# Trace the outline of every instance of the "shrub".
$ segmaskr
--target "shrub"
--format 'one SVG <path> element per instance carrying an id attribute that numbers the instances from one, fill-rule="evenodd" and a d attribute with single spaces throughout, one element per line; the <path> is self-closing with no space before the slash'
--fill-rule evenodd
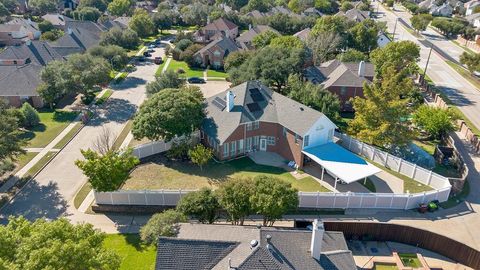
<path id="1" fill-rule="evenodd" d="M 187 217 L 183 214 L 177 211 L 171 209 L 164 212 L 155 214 L 150 218 L 146 225 L 143 226 L 140 230 L 140 234 L 142 241 L 148 244 L 153 244 L 157 243 L 160 236 L 175 237 L 178 233 L 178 223 L 185 222 L 187 221 Z"/>
<path id="2" fill-rule="evenodd" d="M 37 110 L 32 107 L 29 103 L 25 102 L 22 106 L 20 110 L 22 112 L 23 116 L 23 127 L 30 128 L 36 126 L 40 123 L 40 118 L 38 113 Z"/>
<path id="3" fill-rule="evenodd" d="M 166 154 L 167 157 L 171 159 L 178 160 L 188 160 L 188 155 L 190 148 L 191 150 L 191 145 L 189 141 L 189 140 L 184 139 L 186 140 L 177 141 L 179 142 L 175 141 L 173 142 L 171 147 Z"/>
<path id="4" fill-rule="evenodd" d="M 197 144 L 193 149 L 188 150 L 188 155 L 193 163 L 199 165 L 200 169 L 203 170 L 203 165 L 207 164 L 210 159 L 212 158 L 213 154 L 213 150 L 210 148 L 208 148 L 201 144 Z"/>
<path id="5" fill-rule="evenodd" d="M 386 0 L 385 2 L 388 7 L 393 7 L 394 3 L 394 0 Z"/>
<path id="6" fill-rule="evenodd" d="M 186 72 L 183 68 L 179 68 L 175 71 L 179 74 L 185 74 Z"/>
<path id="7" fill-rule="evenodd" d="M 193 44 L 193 42 L 191 40 L 187 39 L 183 39 L 181 40 L 177 43 L 175 48 L 179 49 L 179 50 L 183 51 L 187 48 Z"/>
<path id="8" fill-rule="evenodd" d="M 218 212 L 220 208 L 217 198 L 212 190 L 207 188 L 203 188 L 198 191 L 188 193 L 188 194 L 181 198 L 181 199 L 177 205 L 177 210 L 181 212 L 186 215 L 191 216 L 198 219 L 202 223 L 207 223 L 212 224 L 218 217 Z"/>

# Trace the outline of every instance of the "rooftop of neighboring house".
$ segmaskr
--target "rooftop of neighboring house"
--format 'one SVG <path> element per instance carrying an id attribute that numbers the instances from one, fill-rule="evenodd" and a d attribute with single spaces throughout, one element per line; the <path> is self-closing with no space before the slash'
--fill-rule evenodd
<path id="1" fill-rule="evenodd" d="M 23 29 L 25 29 L 22 25 L 14 24 L 16 25 L 6 24 L 0 24 L 0 32 L 7 33 L 13 32 L 17 32 Z"/>
<path id="2" fill-rule="evenodd" d="M 367 81 L 374 76 L 374 66 L 370 63 L 364 62 L 363 76 L 360 76 L 359 71 L 361 62 L 342 62 L 338 60 L 333 60 L 323 63 L 319 66 L 313 66 L 309 67 L 304 70 L 304 75 L 310 82 L 322 84 L 325 88 L 334 87 L 362 87 L 364 82 Z"/>
<path id="3" fill-rule="evenodd" d="M 222 31 L 232 30 L 236 28 L 238 28 L 238 26 L 232 22 L 224 18 L 220 18 L 208 24 L 201 29 L 205 30 Z"/>
<path id="4" fill-rule="evenodd" d="M 24 65 L 20 66 L 14 65 L 0 65 L 0 96 L 38 96 L 36 89 L 41 82 L 39 74 L 43 67 L 39 65 Z"/>
<path id="5" fill-rule="evenodd" d="M 55 26 L 60 27 L 64 27 L 68 21 L 73 21 L 73 19 L 63 15 L 56 13 L 54 14 L 47 14 L 41 17 L 43 19 L 50 22 Z"/>
<path id="6" fill-rule="evenodd" d="M 74 53 L 80 53 L 84 52 L 90 48 L 99 44 L 101 35 L 106 29 L 106 28 L 96 23 L 88 21 L 72 21 L 67 23 L 67 28 L 64 35 L 57 40 L 49 44 L 63 56 L 67 56 Z"/>
<path id="7" fill-rule="evenodd" d="M 223 36 L 224 37 L 220 37 L 216 38 L 198 51 L 194 54 L 203 54 L 207 52 L 214 53 L 215 48 L 219 48 L 226 52 L 228 51 L 230 53 L 239 50 L 239 48 L 235 42 L 231 38 Z"/>
<path id="8" fill-rule="evenodd" d="M 323 116 L 322 112 L 317 111 L 278 93 L 273 91 L 258 81 L 248 81 L 209 98 L 206 100 L 207 106 L 206 108 L 207 116 L 202 125 L 202 130 L 210 136 L 217 139 L 220 144 L 226 141 L 235 129 L 241 124 L 256 121 L 277 123 L 302 136 L 308 131 L 317 120 Z"/>
<path id="9" fill-rule="evenodd" d="M 2 61 L 24 60 L 29 59 L 28 63 L 44 66 L 50 62 L 56 60 L 63 60 L 64 58 L 45 41 L 30 41 L 24 44 L 13 46 L 7 46 L 0 54 L 0 65 L 4 65 Z"/>
<path id="10" fill-rule="evenodd" d="M 309 34 L 310 34 L 311 30 L 310 28 L 306 28 L 298 32 L 293 35 L 294 36 L 305 42 L 308 38 Z"/>
<path id="11" fill-rule="evenodd" d="M 369 11 L 363 11 L 355 8 L 347 11 L 346 12 L 340 11 L 335 15 L 340 16 L 344 16 L 353 21 L 360 22 L 366 19 L 370 18 L 370 16 Z"/>
<path id="12" fill-rule="evenodd" d="M 480 1 L 478 0 L 472 0 L 470 1 L 469 1 L 465 3 L 464 2 L 464 7 L 467 8 L 472 8 L 476 6 L 480 5 Z"/>
<path id="13" fill-rule="evenodd" d="M 250 27 L 250 29 L 244 32 L 238 37 L 236 39 L 240 46 L 245 49 L 249 49 L 253 48 L 250 43 L 251 43 L 254 38 L 258 35 L 265 32 L 269 31 L 277 33 L 279 32 L 267 25 L 258 25 L 256 26 Z"/>
<path id="14" fill-rule="evenodd" d="M 30 20 L 31 19 L 17 18 L 13 18 L 13 19 L 7 22 L 6 23 L 6 24 L 11 25 L 20 25 L 26 28 L 27 31 L 32 32 L 36 32 L 40 31 L 37 23 Z"/>
<path id="15" fill-rule="evenodd" d="M 303 14 L 315 14 L 319 16 L 321 16 L 324 14 L 317 9 L 313 7 L 312 7 L 305 9 L 303 12 Z"/>
<path id="16" fill-rule="evenodd" d="M 305 269 L 317 270 L 328 269 L 346 270 L 356 269 L 352 255 L 348 248 L 344 237 L 341 232 L 324 231 L 321 227 L 321 235 L 317 229 L 315 236 L 310 230 L 272 228 L 261 228 L 245 226 L 193 224 L 181 224 L 177 238 L 160 238 L 157 250 L 156 270 L 171 269 L 194 270 L 211 269 L 215 270 L 220 269 L 254 270 Z M 314 258 L 310 250 L 313 238 L 316 246 L 320 252 L 318 260 Z"/>
<path id="17" fill-rule="evenodd" d="M 480 13 L 476 13 L 469 15 L 464 18 L 470 23 L 473 24 L 475 20 L 479 19 L 480 17 Z"/>
<path id="18" fill-rule="evenodd" d="M 247 15 L 245 16 L 249 16 L 253 18 L 258 19 L 262 18 L 266 15 L 265 14 L 257 10 L 252 10 L 254 11 L 251 11 L 245 14 Z"/>
<path id="19" fill-rule="evenodd" d="M 105 21 L 98 22 L 98 24 L 107 29 L 112 29 L 110 28 L 118 27 L 122 29 L 124 29 L 128 28 L 128 24 L 131 18 L 132 17 L 117 17 L 119 18 L 105 20 Z"/>

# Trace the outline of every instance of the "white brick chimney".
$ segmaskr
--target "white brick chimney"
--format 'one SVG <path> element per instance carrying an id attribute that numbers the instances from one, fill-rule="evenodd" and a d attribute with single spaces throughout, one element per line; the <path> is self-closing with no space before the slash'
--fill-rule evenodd
<path id="1" fill-rule="evenodd" d="M 360 61 L 358 69 L 358 76 L 360 77 L 364 77 L 365 75 L 365 61 Z"/>
<path id="2" fill-rule="evenodd" d="M 226 106 L 227 112 L 229 112 L 233 110 L 234 104 L 234 97 L 235 97 L 232 91 L 227 91 L 226 96 Z"/>
<path id="3" fill-rule="evenodd" d="M 325 233 L 323 222 L 320 220 L 316 219 L 313 221 L 312 228 L 313 226 L 312 231 L 311 246 L 310 251 L 311 251 L 311 255 L 314 259 L 319 260 L 321 255 L 323 239 L 324 231 Z"/>

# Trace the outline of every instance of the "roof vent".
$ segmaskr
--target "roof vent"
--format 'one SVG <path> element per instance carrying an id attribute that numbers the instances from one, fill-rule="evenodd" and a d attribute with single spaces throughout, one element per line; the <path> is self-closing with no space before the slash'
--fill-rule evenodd
<path id="1" fill-rule="evenodd" d="M 271 248 L 271 240 L 272 236 L 268 234 L 266 236 L 267 245 L 266 243 L 266 248 L 269 250 L 271 250 L 272 246 Z"/>
<path id="2" fill-rule="evenodd" d="M 258 246 L 258 241 L 254 239 L 252 241 L 251 239 L 250 245 L 251 250 L 252 249 Z"/>
<path id="3" fill-rule="evenodd" d="M 300 111 L 304 111 L 304 108 L 302 107 L 300 107 Z"/>

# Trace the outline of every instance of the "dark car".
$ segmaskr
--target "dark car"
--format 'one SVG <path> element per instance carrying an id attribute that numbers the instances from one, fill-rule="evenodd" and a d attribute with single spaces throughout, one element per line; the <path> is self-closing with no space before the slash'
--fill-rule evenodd
<path id="1" fill-rule="evenodd" d="M 195 84 L 199 84 L 206 83 L 204 79 L 203 78 L 195 77 L 191 77 L 186 80 L 190 83 Z"/>
<path id="2" fill-rule="evenodd" d="M 158 65 L 162 64 L 163 62 L 162 58 L 160 57 L 155 57 L 154 59 L 154 63 Z"/>
<path id="3" fill-rule="evenodd" d="M 143 54 L 143 56 L 148 57 L 152 56 L 151 55 L 148 51 L 145 51 Z"/>

